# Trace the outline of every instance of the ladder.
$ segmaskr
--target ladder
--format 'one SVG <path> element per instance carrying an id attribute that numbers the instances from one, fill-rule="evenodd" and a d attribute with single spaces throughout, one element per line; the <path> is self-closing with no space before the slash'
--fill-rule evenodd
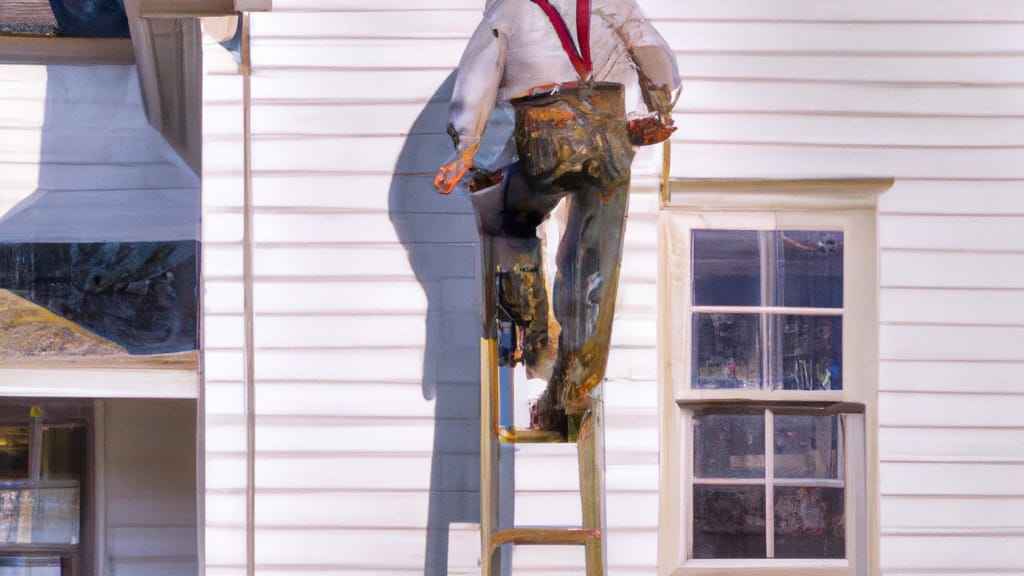
<path id="1" fill-rule="evenodd" d="M 510 566 L 508 558 L 499 558 L 504 545 L 580 545 L 585 547 L 586 576 L 604 576 L 606 567 L 604 499 L 604 441 L 602 387 L 598 386 L 588 399 L 589 407 L 580 425 L 577 443 L 582 521 L 581 526 L 515 526 L 502 517 L 500 504 L 503 494 L 501 482 L 500 461 L 502 457 L 514 458 L 514 450 L 502 450 L 502 445 L 531 441 L 530 435 L 516 434 L 515 428 L 504 428 L 500 422 L 500 388 L 498 358 L 498 342 L 494 337 L 481 340 L 481 385 L 480 402 L 481 430 L 481 480 L 480 489 L 481 511 L 481 575 L 486 576 L 502 576 L 502 565 Z M 513 488 L 506 493 L 514 500 Z"/>

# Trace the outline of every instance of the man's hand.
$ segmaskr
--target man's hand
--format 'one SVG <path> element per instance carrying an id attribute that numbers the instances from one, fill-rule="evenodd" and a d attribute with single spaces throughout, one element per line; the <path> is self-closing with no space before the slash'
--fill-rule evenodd
<path id="1" fill-rule="evenodd" d="M 461 157 L 456 157 L 456 159 L 440 168 L 434 180 L 434 187 L 440 193 L 446 195 L 450 194 L 469 169 L 471 167 L 465 163 Z"/>
<path id="2" fill-rule="evenodd" d="M 478 144 L 473 144 L 458 154 L 455 159 L 451 162 L 441 166 L 434 180 L 434 187 L 440 193 L 446 195 L 450 194 L 473 165 L 473 156 L 478 148 Z"/>
<path id="3" fill-rule="evenodd" d="M 633 116 L 628 119 L 628 131 L 630 140 L 633 145 L 640 146 L 655 144 L 665 141 L 677 130 L 671 118 L 667 116 L 663 117 L 658 114 L 648 114 L 650 115 Z"/>

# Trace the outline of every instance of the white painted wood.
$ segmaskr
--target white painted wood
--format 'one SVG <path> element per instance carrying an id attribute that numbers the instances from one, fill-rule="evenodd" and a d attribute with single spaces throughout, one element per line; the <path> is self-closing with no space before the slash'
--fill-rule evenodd
<path id="1" fill-rule="evenodd" d="M 1024 288 L 1024 255 L 1009 253 L 998 254 L 979 252 L 935 252 L 896 250 L 887 250 L 881 254 L 881 287 L 892 287 L 1006 289 Z"/>
<path id="2" fill-rule="evenodd" d="M 886 289 L 881 292 L 880 313 L 883 322 L 923 324 L 990 325 L 1018 326 L 1024 324 L 1024 290 L 933 290 L 909 288 L 905 289 Z"/>
<path id="3" fill-rule="evenodd" d="M 1010 363 L 955 362 L 901 361 L 883 361 L 880 365 L 880 389 L 891 391 L 946 392 L 984 394 L 998 393 L 1017 394 L 1024 394 L 1024 382 L 1016 376 L 1021 366 Z"/>
<path id="4" fill-rule="evenodd" d="M 458 359 L 477 355 L 473 348 L 437 344 L 476 331 L 476 233 L 467 198 L 434 196 L 429 177 L 451 147 L 444 133 L 445 83 L 484 4 L 476 0 L 446 0 L 422 7 L 391 0 L 276 0 L 272 14 L 253 14 L 253 85 L 256 349 L 258 434 L 257 565 L 263 575 L 342 572 L 359 576 L 426 573 L 430 521 L 432 477 L 458 478 L 472 494 L 477 469 L 465 441 L 476 411 L 450 398 L 475 395 L 476 368 Z M 1021 5 L 1010 1 L 903 0 L 873 4 L 683 0 L 644 0 L 642 4 L 677 49 L 686 88 L 679 104 L 671 174 L 694 177 L 896 176 L 896 185 L 880 200 L 882 309 L 881 388 L 882 531 L 908 543 L 906 551 L 881 550 L 885 575 L 937 569 L 928 552 L 951 539 L 948 530 L 968 535 L 995 560 L 975 562 L 955 547 L 949 566 L 964 573 L 1016 570 L 996 536 L 979 536 L 975 529 L 1015 529 L 1017 469 L 1002 462 L 1018 459 L 1014 418 L 1020 392 L 1017 301 L 1024 284 L 1019 230 L 1022 145 Z M 656 244 L 652 231 L 658 204 L 652 193 L 632 203 L 618 319 L 608 371 L 609 557 L 615 575 L 654 574 L 658 488 Z M 237 116 L 220 117 L 233 103 L 218 87 L 207 97 L 209 162 L 204 180 L 208 337 L 206 397 L 211 424 L 207 505 L 218 520 L 207 531 L 208 574 L 237 574 L 245 538 L 240 523 L 245 453 L 239 451 L 238 415 L 244 400 L 236 379 L 245 355 L 238 343 L 241 223 Z M 527 497 L 523 516 L 576 509 L 570 480 L 547 482 L 552 473 L 574 471 L 571 453 L 527 457 L 517 474 Z M 516 555 L 516 573 L 563 574 L 578 572 L 577 550 L 525 549 Z M 988 496 L 975 514 L 956 521 L 978 494 Z M 461 496 L 446 492 L 445 506 L 461 511 Z M 31 170 L 0 178 L 31 180 Z"/>
<path id="5" fill-rule="evenodd" d="M 1008 430 L 1005 442 L 1010 443 L 1015 436 L 1023 438 L 1024 430 L 1024 395 L 970 395 L 969 387 L 960 394 L 881 392 L 879 402 L 880 406 L 879 423 L 884 426 L 925 427 L 954 427 L 1018 428 L 1017 434 Z"/>
<path id="6" fill-rule="evenodd" d="M 109 571 L 119 574 L 136 575 L 159 574 L 186 576 L 197 572 L 196 459 L 196 401 L 148 400 L 106 400 L 104 404 L 104 468 L 106 549 L 102 551 Z"/>

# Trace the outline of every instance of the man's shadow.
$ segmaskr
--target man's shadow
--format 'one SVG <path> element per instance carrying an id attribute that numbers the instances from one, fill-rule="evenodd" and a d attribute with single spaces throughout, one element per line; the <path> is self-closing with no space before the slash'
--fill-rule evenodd
<path id="1" fill-rule="evenodd" d="M 479 238 L 470 201 L 461 189 L 449 196 L 438 195 L 431 184 L 437 168 L 448 161 L 453 149 L 446 132 L 447 108 L 455 78 L 454 72 L 436 90 L 411 127 L 396 164 L 389 191 L 389 216 L 407 255 L 412 268 L 427 297 L 426 336 L 423 364 L 422 390 L 425 400 L 435 400 L 435 428 L 429 499 L 428 526 L 424 575 L 447 575 L 450 524 L 455 523 L 479 523 L 479 497 Z"/>

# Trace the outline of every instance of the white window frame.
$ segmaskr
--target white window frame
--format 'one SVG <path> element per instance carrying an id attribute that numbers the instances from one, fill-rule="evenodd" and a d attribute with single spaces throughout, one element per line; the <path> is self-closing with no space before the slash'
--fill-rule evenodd
<path id="1" fill-rule="evenodd" d="M 892 179 L 831 179 L 823 180 L 709 180 L 671 182 L 659 218 L 659 345 L 661 428 L 661 467 L 659 535 L 659 576 L 707 576 L 725 574 L 744 576 L 873 576 L 878 574 L 878 524 L 877 451 L 878 293 L 876 213 L 877 195 L 892 186 Z M 692 340 L 691 231 L 697 229 L 794 230 L 835 230 L 844 234 L 843 327 L 843 390 L 832 391 L 808 391 L 729 389 L 690 389 Z M 842 414 L 847 558 L 843 559 L 692 559 L 692 419 L 695 409 L 718 405 L 763 407 L 823 404 Z"/>

